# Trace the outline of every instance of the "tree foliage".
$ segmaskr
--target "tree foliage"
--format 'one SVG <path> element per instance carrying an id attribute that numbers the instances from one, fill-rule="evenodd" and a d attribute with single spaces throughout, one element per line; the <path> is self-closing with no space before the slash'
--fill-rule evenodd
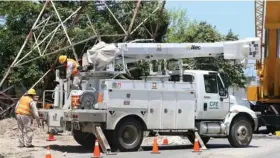
<path id="1" fill-rule="evenodd" d="M 229 31 L 226 35 L 223 35 L 217 31 L 215 27 L 205 21 L 198 22 L 196 21 L 190 21 L 187 17 L 185 11 L 171 11 L 170 13 L 171 19 L 171 23 L 168 29 L 167 33 L 165 37 L 165 42 L 184 42 L 195 43 L 210 42 L 227 41 L 231 41 L 238 40 L 238 36 L 233 33 L 231 29 Z M 231 64 L 235 62 L 231 60 L 226 60 L 221 57 L 216 58 L 206 57 L 201 58 L 187 59 L 183 62 L 189 64 L 189 69 L 210 70 L 223 72 L 227 73 L 230 79 L 230 85 L 233 86 L 244 87 L 246 82 L 246 78 L 243 72 L 243 65 L 238 63 Z"/>
<path id="2" fill-rule="evenodd" d="M 75 43 L 95 35 L 88 21 L 86 14 L 88 15 L 98 35 L 114 35 L 119 34 L 119 36 L 101 37 L 101 40 L 105 42 L 122 42 L 124 35 L 123 29 L 119 25 L 107 9 L 103 6 L 101 6 L 99 1 L 74 1 L 70 2 L 62 1 L 56 1 L 55 6 L 61 17 L 62 21 L 65 19 L 79 7 L 85 5 L 85 7 L 79 13 L 76 23 L 75 22 L 74 16 L 67 22 L 65 24 L 67 31 L 72 43 Z M 7 15 L 7 20 L 6 25 L 0 28 L 0 78 L 2 78 L 4 73 L 14 60 L 31 28 L 43 6 L 44 2 L 36 3 L 25 1 L 11 1 L 7 2 L 0 2 L 0 15 Z M 157 6 L 156 2 L 150 1 L 152 2 L 141 2 L 134 24 L 131 31 L 146 18 L 149 17 L 143 25 L 136 30 L 127 40 L 139 39 L 151 39 L 150 33 L 152 34 L 157 42 L 161 42 L 163 36 L 167 30 L 168 22 L 167 12 L 164 9 L 162 16 L 159 16 L 159 9 L 155 14 L 151 14 Z M 58 55 L 65 54 L 73 58 L 72 49 L 66 49 L 55 55 L 50 55 L 15 68 L 13 68 L 11 73 L 8 78 L 6 85 L 17 84 L 23 85 L 28 88 L 36 82 L 44 73 L 50 69 L 52 65 L 56 63 Z M 111 1 L 106 1 L 106 3 L 115 16 L 119 21 L 126 31 L 130 24 L 133 14 L 132 10 L 136 7 L 136 2 L 130 1 L 125 2 Z M 69 45 L 68 41 L 64 33 L 62 28 L 58 28 L 57 32 L 45 53 L 53 52 Z M 54 88 L 53 79 L 54 81 L 54 71 L 53 71 L 47 75 L 43 81 L 38 84 L 37 88 L 50 89 Z M 96 41 L 91 39 L 90 41 L 75 46 L 75 50 L 79 58 L 81 59 L 83 53 L 94 45 Z M 53 8 L 48 5 L 42 17 L 45 20 L 52 15 L 48 23 L 58 22 L 58 18 L 55 13 Z M 57 24 L 46 27 L 40 38 L 41 40 L 46 37 L 49 33 L 56 29 Z M 26 46 L 22 53 L 21 58 L 30 51 L 31 46 L 36 43 L 33 38 Z M 39 56 L 39 52 L 35 48 L 35 52 L 29 55 L 25 60 L 29 60 Z M 158 23 L 159 28 L 157 34 L 153 33 Z M 41 29 L 33 30 L 37 36 L 40 33 Z M 41 45 L 46 46 L 47 42 Z"/>
<path id="3" fill-rule="evenodd" d="M 230 29 L 227 35 L 223 35 L 217 31 L 215 27 L 206 22 L 189 21 L 185 11 L 168 12 L 164 10 L 161 16 L 158 9 L 153 15 L 152 13 L 158 5 L 156 1 L 141 2 L 141 4 L 135 20 L 132 31 L 145 19 L 149 17 L 144 24 L 132 34 L 127 40 L 140 39 L 149 39 L 154 36 L 155 42 L 212 42 L 224 40 L 236 40 L 239 38 Z M 37 3 L 25 1 L 12 1 L 6 2 L 0 2 L 0 15 L 7 15 L 7 21 L 5 25 L 0 27 L 0 78 L 2 78 L 4 73 L 14 60 L 32 26 L 40 12 L 44 3 L 42 2 Z M 72 42 L 75 43 L 79 41 L 95 35 L 87 19 L 86 14 L 88 15 L 98 35 L 103 35 L 124 34 L 123 30 L 110 13 L 99 1 L 73 1 L 69 2 L 63 1 L 55 1 L 56 8 L 61 16 L 62 20 L 66 19 L 71 13 L 81 6 L 86 6 L 80 11 L 76 23 L 73 17 L 65 24 L 66 28 Z M 66 49 L 55 55 L 50 55 L 14 68 L 5 83 L 7 85 L 23 85 L 28 88 L 56 63 L 58 55 L 63 54 L 73 57 L 72 49 Z M 190 64 L 189 68 L 197 69 L 226 71 L 231 79 L 232 85 L 237 85 L 241 87 L 244 85 L 245 78 L 242 71 L 242 65 L 238 64 L 234 66 L 227 60 L 220 58 L 216 59 L 212 58 L 196 58 L 194 59 L 187 59 L 183 61 Z M 125 30 L 127 30 L 133 17 L 133 10 L 137 3 L 133 1 L 105 1 Z M 46 50 L 46 54 L 62 48 L 69 44 L 67 39 L 64 35 L 63 29 L 59 28 L 50 45 Z M 135 79 L 139 79 L 141 75 L 147 75 L 148 71 L 148 62 L 138 62 L 133 65 L 139 68 L 131 73 Z M 54 89 L 53 81 L 55 73 L 52 70 L 36 88 L 46 89 Z M 75 50 L 80 59 L 83 53 L 94 45 L 96 41 L 92 40 L 75 46 Z M 51 16 L 49 23 L 57 22 L 58 20 L 53 9 L 54 8 L 48 7 L 43 14 L 43 18 L 46 19 Z M 112 37 L 100 37 L 103 42 L 123 42 L 124 36 L 116 36 Z M 47 34 L 54 30 L 57 25 L 54 25 L 46 27 L 40 39 L 45 38 Z M 34 38 L 26 46 L 22 53 L 21 58 L 30 51 L 31 46 L 35 44 Z M 35 52 L 31 54 L 25 60 L 33 59 L 39 56 L 39 52 L 35 48 Z M 33 30 L 38 37 L 41 29 Z M 158 25 L 158 32 L 155 31 Z"/>

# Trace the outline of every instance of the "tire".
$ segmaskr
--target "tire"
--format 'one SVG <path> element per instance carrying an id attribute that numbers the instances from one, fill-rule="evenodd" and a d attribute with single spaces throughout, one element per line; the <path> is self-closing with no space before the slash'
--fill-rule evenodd
<path id="1" fill-rule="evenodd" d="M 210 137 L 206 136 L 201 136 L 201 138 L 205 146 L 209 141 L 210 139 Z M 193 133 L 186 136 L 188 137 L 188 138 L 191 143 L 194 144 L 195 138 Z"/>
<path id="2" fill-rule="evenodd" d="M 115 142 L 114 137 L 114 131 L 112 130 L 106 130 L 105 129 L 104 134 L 110 146 L 112 152 L 116 152 L 118 149 L 118 148 Z"/>
<path id="3" fill-rule="evenodd" d="M 76 142 L 82 146 L 86 148 L 92 149 L 93 148 L 95 144 L 96 138 L 93 133 L 81 132 L 83 131 L 77 130 L 73 130 L 73 136 Z"/>
<path id="4" fill-rule="evenodd" d="M 138 121 L 134 120 L 130 120 L 126 119 L 126 120 L 119 122 L 114 132 L 114 144 L 116 144 L 118 148 L 121 152 L 134 151 L 138 151 L 142 143 L 143 139 L 143 128 L 142 124 Z M 128 135 L 127 136 L 127 138 L 125 138 L 124 134 Z"/>
<path id="5" fill-rule="evenodd" d="M 239 117 L 235 119 L 232 126 L 231 126 L 229 135 L 228 139 L 231 145 L 231 146 L 236 147 L 244 147 L 249 146 L 249 145 L 251 141 L 253 136 L 253 132 L 252 125 L 248 119 L 244 117 Z"/>

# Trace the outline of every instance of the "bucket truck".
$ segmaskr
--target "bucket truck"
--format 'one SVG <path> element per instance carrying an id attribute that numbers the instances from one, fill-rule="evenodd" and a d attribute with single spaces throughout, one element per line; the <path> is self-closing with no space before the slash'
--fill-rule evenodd
<path id="1" fill-rule="evenodd" d="M 142 143 L 144 131 L 159 132 L 168 135 L 186 135 L 193 144 L 195 137 L 205 144 L 209 141 L 210 137 L 227 138 L 232 146 L 237 147 L 249 146 L 253 132 L 258 126 L 258 121 L 255 112 L 244 106 L 236 104 L 234 96 L 228 94 L 228 78 L 226 74 L 213 71 L 193 70 L 183 70 L 182 59 L 197 57 L 215 57 L 222 56 L 226 59 L 259 59 L 260 42 L 259 38 L 249 38 L 244 40 L 209 43 L 119 43 L 108 44 L 100 42 L 85 53 L 82 60 L 84 67 L 91 65 L 91 69 L 81 73 L 83 74 L 82 91 L 71 88 L 70 81 L 65 81 L 64 70 L 57 70 L 56 79 L 59 83 L 55 90 L 45 91 L 53 93 L 54 99 L 53 109 L 40 109 L 40 117 L 47 122 L 49 127 L 61 127 L 65 130 L 72 131 L 74 139 L 83 146 L 92 148 L 96 139 L 103 138 L 108 146 L 102 145 L 105 149 L 118 149 L 122 151 L 137 151 Z M 150 67 L 150 75 L 145 77 L 141 80 L 134 80 L 114 79 L 118 74 L 125 73 L 126 65 L 141 60 L 164 60 L 164 66 L 156 73 Z M 169 71 L 166 66 L 166 60 L 177 60 L 179 70 Z M 122 65 L 123 69 L 117 70 L 117 65 Z"/>

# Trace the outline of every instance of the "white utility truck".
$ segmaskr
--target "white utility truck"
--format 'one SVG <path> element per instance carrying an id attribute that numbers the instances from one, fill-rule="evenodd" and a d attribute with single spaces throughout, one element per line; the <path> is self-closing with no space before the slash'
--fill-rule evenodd
<path id="1" fill-rule="evenodd" d="M 207 143 L 211 137 L 227 138 L 232 146 L 237 147 L 248 146 L 252 140 L 253 132 L 258 126 L 257 117 L 254 111 L 244 106 L 237 104 L 234 96 L 228 94 L 228 79 L 226 74 L 211 71 L 193 70 L 183 70 L 183 65 L 182 59 L 197 57 L 215 57 L 222 56 L 226 59 L 259 59 L 260 41 L 257 37 L 243 40 L 209 43 L 127 43 L 108 44 L 101 42 L 94 46 L 83 55 L 83 68 L 92 65 L 90 69 L 82 72 L 83 79 L 81 91 L 70 87 L 72 82 L 64 79 L 63 70 L 56 70 L 56 80 L 60 84 L 53 90 L 45 91 L 44 94 L 51 92 L 54 98 L 53 109 L 39 109 L 41 119 L 47 122 L 49 127 L 58 128 L 73 132 L 74 139 L 84 147 L 93 147 L 96 137 L 105 143 L 101 146 L 105 150 L 118 149 L 122 151 L 137 151 L 142 143 L 144 131 L 158 132 L 168 135 L 186 135 L 192 143 L 197 135 L 201 142 Z M 150 75 L 145 77 L 141 80 L 114 79 L 118 75 L 127 72 L 127 64 L 143 60 L 163 60 L 164 64 L 158 68 L 157 72 L 152 71 L 154 66 L 150 63 Z M 168 70 L 166 64 L 167 60 L 178 60 L 178 70 Z M 123 66 L 122 70 L 117 70 L 119 64 Z"/>

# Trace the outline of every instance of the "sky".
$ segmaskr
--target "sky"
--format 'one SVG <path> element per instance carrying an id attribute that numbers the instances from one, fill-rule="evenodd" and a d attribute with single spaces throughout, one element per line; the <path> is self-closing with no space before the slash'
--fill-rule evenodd
<path id="1" fill-rule="evenodd" d="M 240 1 L 231 1 L 227 0 L 221 1 L 222 0 L 216 1 L 185 1 L 167 0 L 165 8 L 169 10 L 185 9 L 187 14 L 188 18 L 192 20 L 202 21 L 206 21 L 211 24 L 215 26 L 218 31 L 225 34 L 231 29 L 235 34 L 239 35 L 239 39 L 250 37 L 255 37 L 254 24 L 255 26 L 254 13 L 254 0 Z M 252 68 L 247 68 L 244 72 L 246 76 L 251 76 L 256 74 L 254 70 L 254 66 L 251 64 L 248 65 Z M 254 61 L 249 61 L 250 64 Z"/>

